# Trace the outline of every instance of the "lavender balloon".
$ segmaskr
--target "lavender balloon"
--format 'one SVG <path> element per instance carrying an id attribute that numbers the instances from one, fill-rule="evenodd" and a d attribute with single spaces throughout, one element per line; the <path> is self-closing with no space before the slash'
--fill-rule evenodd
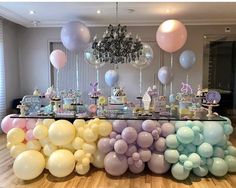
<path id="1" fill-rule="evenodd" d="M 145 120 L 142 124 L 142 126 L 143 130 L 144 130 L 151 133 L 152 131 L 156 129 L 156 127 L 157 127 L 155 122 L 151 120 Z"/>
<path id="2" fill-rule="evenodd" d="M 114 152 L 111 152 L 107 154 L 104 160 L 104 166 L 107 173 L 114 176 L 119 176 L 125 173 L 128 168 L 127 158 L 123 155 L 119 155 Z"/>
<path id="3" fill-rule="evenodd" d="M 153 137 L 150 133 L 146 132 L 142 131 L 144 132 L 141 132 L 138 134 L 137 143 L 141 148 L 147 148 L 151 146 L 153 142 Z"/>
<path id="4" fill-rule="evenodd" d="M 138 151 L 137 150 L 137 149 L 136 145 L 132 144 L 130 144 L 129 143 L 128 148 L 125 154 L 125 155 L 129 157 L 132 156 L 133 153 Z"/>
<path id="5" fill-rule="evenodd" d="M 123 140 L 119 140 L 115 142 L 114 147 L 115 152 L 119 154 L 123 154 L 127 151 L 128 147 L 127 143 Z"/>
<path id="6" fill-rule="evenodd" d="M 138 133 L 142 131 L 142 121 L 138 120 L 128 120 L 127 122 L 129 127 L 133 127 L 136 131 Z"/>
<path id="7" fill-rule="evenodd" d="M 160 68 L 158 72 L 158 78 L 161 83 L 165 85 L 165 84 L 169 84 L 173 78 L 173 72 L 171 68 L 166 66 L 164 66 Z"/>
<path id="8" fill-rule="evenodd" d="M 115 120 L 113 123 L 113 130 L 117 132 L 117 133 L 121 133 L 123 130 L 124 129 L 127 127 L 127 122 L 124 120 Z"/>
<path id="9" fill-rule="evenodd" d="M 121 135 L 124 140 L 129 144 L 133 143 L 135 142 L 137 138 L 137 134 L 136 130 L 132 127 L 126 127 L 122 132 L 122 133 Z"/>
<path id="10" fill-rule="evenodd" d="M 146 162 L 150 160 L 151 158 L 151 151 L 148 149 L 139 149 L 139 151 L 140 157 L 143 162 Z"/>
<path id="11" fill-rule="evenodd" d="M 166 142 L 165 138 L 161 137 L 154 143 L 154 146 L 156 150 L 156 151 L 160 152 L 164 152 L 166 149 Z"/>
<path id="12" fill-rule="evenodd" d="M 70 51 L 77 51 L 82 48 L 87 44 L 89 43 L 90 39 L 90 32 L 86 25 L 78 21 L 73 21 L 66 24 L 62 27 L 61 34 L 61 40 L 64 46 Z"/>
<path id="13" fill-rule="evenodd" d="M 161 127 L 161 135 L 164 137 L 166 137 L 170 134 L 174 134 L 175 132 L 175 128 L 173 124 L 169 123 L 163 123 Z"/>
<path id="14" fill-rule="evenodd" d="M 141 166 L 138 167 L 134 164 L 129 165 L 129 169 L 132 173 L 136 174 L 140 173 L 144 170 L 145 166 L 144 162 L 143 164 L 142 162 Z"/>
<path id="15" fill-rule="evenodd" d="M 113 148 L 111 144 L 110 143 L 110 139 L 108 138 L 103 138 L 99 139 L 99 140 L 97 144 L 98 150 L 103 153 L 106 154 L 111 151 L 112 151 Z"/>
<path id="16" fill-rule="evenodd" d="M 148 161 L 148 166 L 151 171 L 157 174 L 161 174 L 165 173 L 169 170 L 170 166 L 170 164 L 164 159 L 164 155 L 155 153 L 153 153 L 149 162 Z"/>

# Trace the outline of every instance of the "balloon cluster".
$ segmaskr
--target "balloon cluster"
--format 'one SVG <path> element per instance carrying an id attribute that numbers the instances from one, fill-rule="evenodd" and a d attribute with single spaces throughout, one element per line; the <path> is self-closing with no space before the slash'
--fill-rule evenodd
<path id="1" fill-rule="evenodd" d="M 177 121 L 175 124 L 176 134 L 171 134 L 166 137 L 166 144 L 167 148 L 164 154 L 166 161 L 173 164 L 171 172 L 174 177 L 179 180 L 183 180 L 187 178 L 192 170 L 195 175 L 202 177 L 207 175 L 209 170 L 214 176 L 224 176 L 228 172 L 236 172 L 236 148 L 228 141 L 228 137 L 233 131 L 230 120 L 228 119 L 224 122 L 215 122 L 211 121 L 207 122 L 193 121 Z"/>
<path id="2" fill-rule="evenodd" d="M 114 176 L 118 176 L 126 172 L 127 169 L 134 173 L 139 173 L 143 171 L 146 163 L 148 164 L 149 169 L 155 173 L 160 174 L 165 173 L 169 169 L 170 165 L 164 158 L 163 152 L 164 152 L 166 148 L 165 143 L 165 137 L 175 132 L 174 124 L 168 123 L 163 123 L 162 125 L 156 121 L 148 120 L 144 121 L 132 120 L 124 121 L 126 120 L 115 120 L 113 123 L 113 130 L 110 134 L 109 138 L 103 138 L 98 141 L 98 150 L 105 155 L 104 165 L 106 172 Z"/>
<path id="3" fill-rule="evenodd" d="M 48 169 L 51 174 L 57 177 L 64 177 L 70 174 L 75 169 L 78 174 L 84 174 L 88 172 L 90 168 L 90 162 L 97 168 L 103 168 L 105 155 L 104 155 L 97 150 L 97 142 L 99 138 L 108 136 L 112 130 L 112 124 L 108 121 L 96 119 L 86 122 L 83 120 L 75 120 L 73 124 L 66 120 L 60 120 L 56 121 L 52 119 L 37 120 L 29 119 L 11 119 L 10 116 L 6 116 L 3 120 L 1 126 L 4 132 L 7 133 L 7 146 L 10 150 L 11 156 L 15 158 L 13 169 L 16 176 L 21 179 L 26 180 L 34 179 L 41 174 L 44 168 Z"/>

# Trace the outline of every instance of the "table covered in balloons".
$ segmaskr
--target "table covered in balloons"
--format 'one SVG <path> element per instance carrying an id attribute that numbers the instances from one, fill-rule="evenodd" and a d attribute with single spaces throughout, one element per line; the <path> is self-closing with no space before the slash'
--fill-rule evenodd
<path id="1" fill-rule="evenodd" d="M 48 169 L 49 173 L 56 177 L 65 177 L 75 170 L 80 176 L 88 173 L 91 167 L 94 166 L 99 169 L 104 168 L 107 173 L 113 176 L 119 176 L 123 174 L 128 170 L 133 173 L 137 174 L 142 172 L 147 165 L 151 172 L 158 174 L 163 174 L 170 170 L 174 178 L 179 180 L 183 180 L 187 178 L 191 172 L 201 177 L 206 176 L 209 172 L 215 176 L 223 176 L 229 172 L 236 172 L 236 149 L 229 140 L 229 136 L 233 131 L 230 120 L 225 117 L 216 117 L 213 119 L 206 118 L 201 120 L 192 119 L 188 120 L 167 117 L 135 119 L 131 118 L 121 118 L 114 120 L 107 118 L 91 118 L 83 119 L 71 118 L 31 117 L 17 118 L 17 116 L 10 115 L 5 117 L 2 123 L 2 127 L 7 136 L 7 147 L 9 148 L 11 156 L 15 159 L 13 166 L 14 173 L 19 178 L 25 180 L 33 179 L 40 175 L 44 169 Z"/>

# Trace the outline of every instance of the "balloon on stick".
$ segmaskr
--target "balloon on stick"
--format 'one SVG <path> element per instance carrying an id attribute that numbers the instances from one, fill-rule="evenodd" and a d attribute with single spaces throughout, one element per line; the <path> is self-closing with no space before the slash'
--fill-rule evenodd
<path id="1" fill-rule="evenodd" d="M 177 20 L 167 20 L 160 25 L 156 33 L 156 40 L 161 49 L 167 52 L 172 53 L 180 49 L 185 43 L 187 39 L 187 31 L 184 25 L 184 24 Z"/>
<path id="2" fill-rule="evenodd" d="M 105 74 L 105 81 L 108 86 L 112 87 L 118 82 L 119 78 L 119 77 L 118 73 L 114 70 L 108 70 Z"/>
<path id="3" fill-rule="evenodd" d="M 179 58 L 179 60 L 180 64 L 183 68 L 189 70 L 187 69 L 193 68 L 191 67 L 195 64 L 196 60 L 196 57 L 194 52 L 190 50 L 186 50 L 182 52 Z"/>
<path id="4" fill-rule="evenodd" d="M 77 51 L 85 47 L 85 45 L 89 43 L 90 39 L 90 32 L 86 25 L 78 21 L 73 21 L 66 24 L 62 27 L 61 34 L 61 40 L 64 46 L 70 51 Z"/>
<path id="5" fill-rule="evenodd" d="M 51 63 L 52 63 L 52 64 L 57 70 L 63 68 L 65 65 L 67 61 L 67 57 L 65 53 L 61 50 L 57 49 L 55 51 L 54 49 L 51 53 L 49 58 Z"/>
<path id="6" fill-rule="evenodd" d="M 173 72 L 171 68 L 166 66 L 164 66 L 160 68 L 158 72 L 158 78 L 161 83 L 165 85 L 170 83 L 173 78 Z"/>

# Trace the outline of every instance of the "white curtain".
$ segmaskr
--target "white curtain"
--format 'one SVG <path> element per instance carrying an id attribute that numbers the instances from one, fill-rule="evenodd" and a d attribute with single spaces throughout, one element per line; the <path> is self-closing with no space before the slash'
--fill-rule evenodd
<path id="1" fill-rule="evenodd" d="M 6 114 L 6 99 L 5 82 L 5 72 L 4 59 L 4 55 L 3 38 L 3 24 L 1 19 L 0 22 L 0 123 L 2 119 Z"/>

